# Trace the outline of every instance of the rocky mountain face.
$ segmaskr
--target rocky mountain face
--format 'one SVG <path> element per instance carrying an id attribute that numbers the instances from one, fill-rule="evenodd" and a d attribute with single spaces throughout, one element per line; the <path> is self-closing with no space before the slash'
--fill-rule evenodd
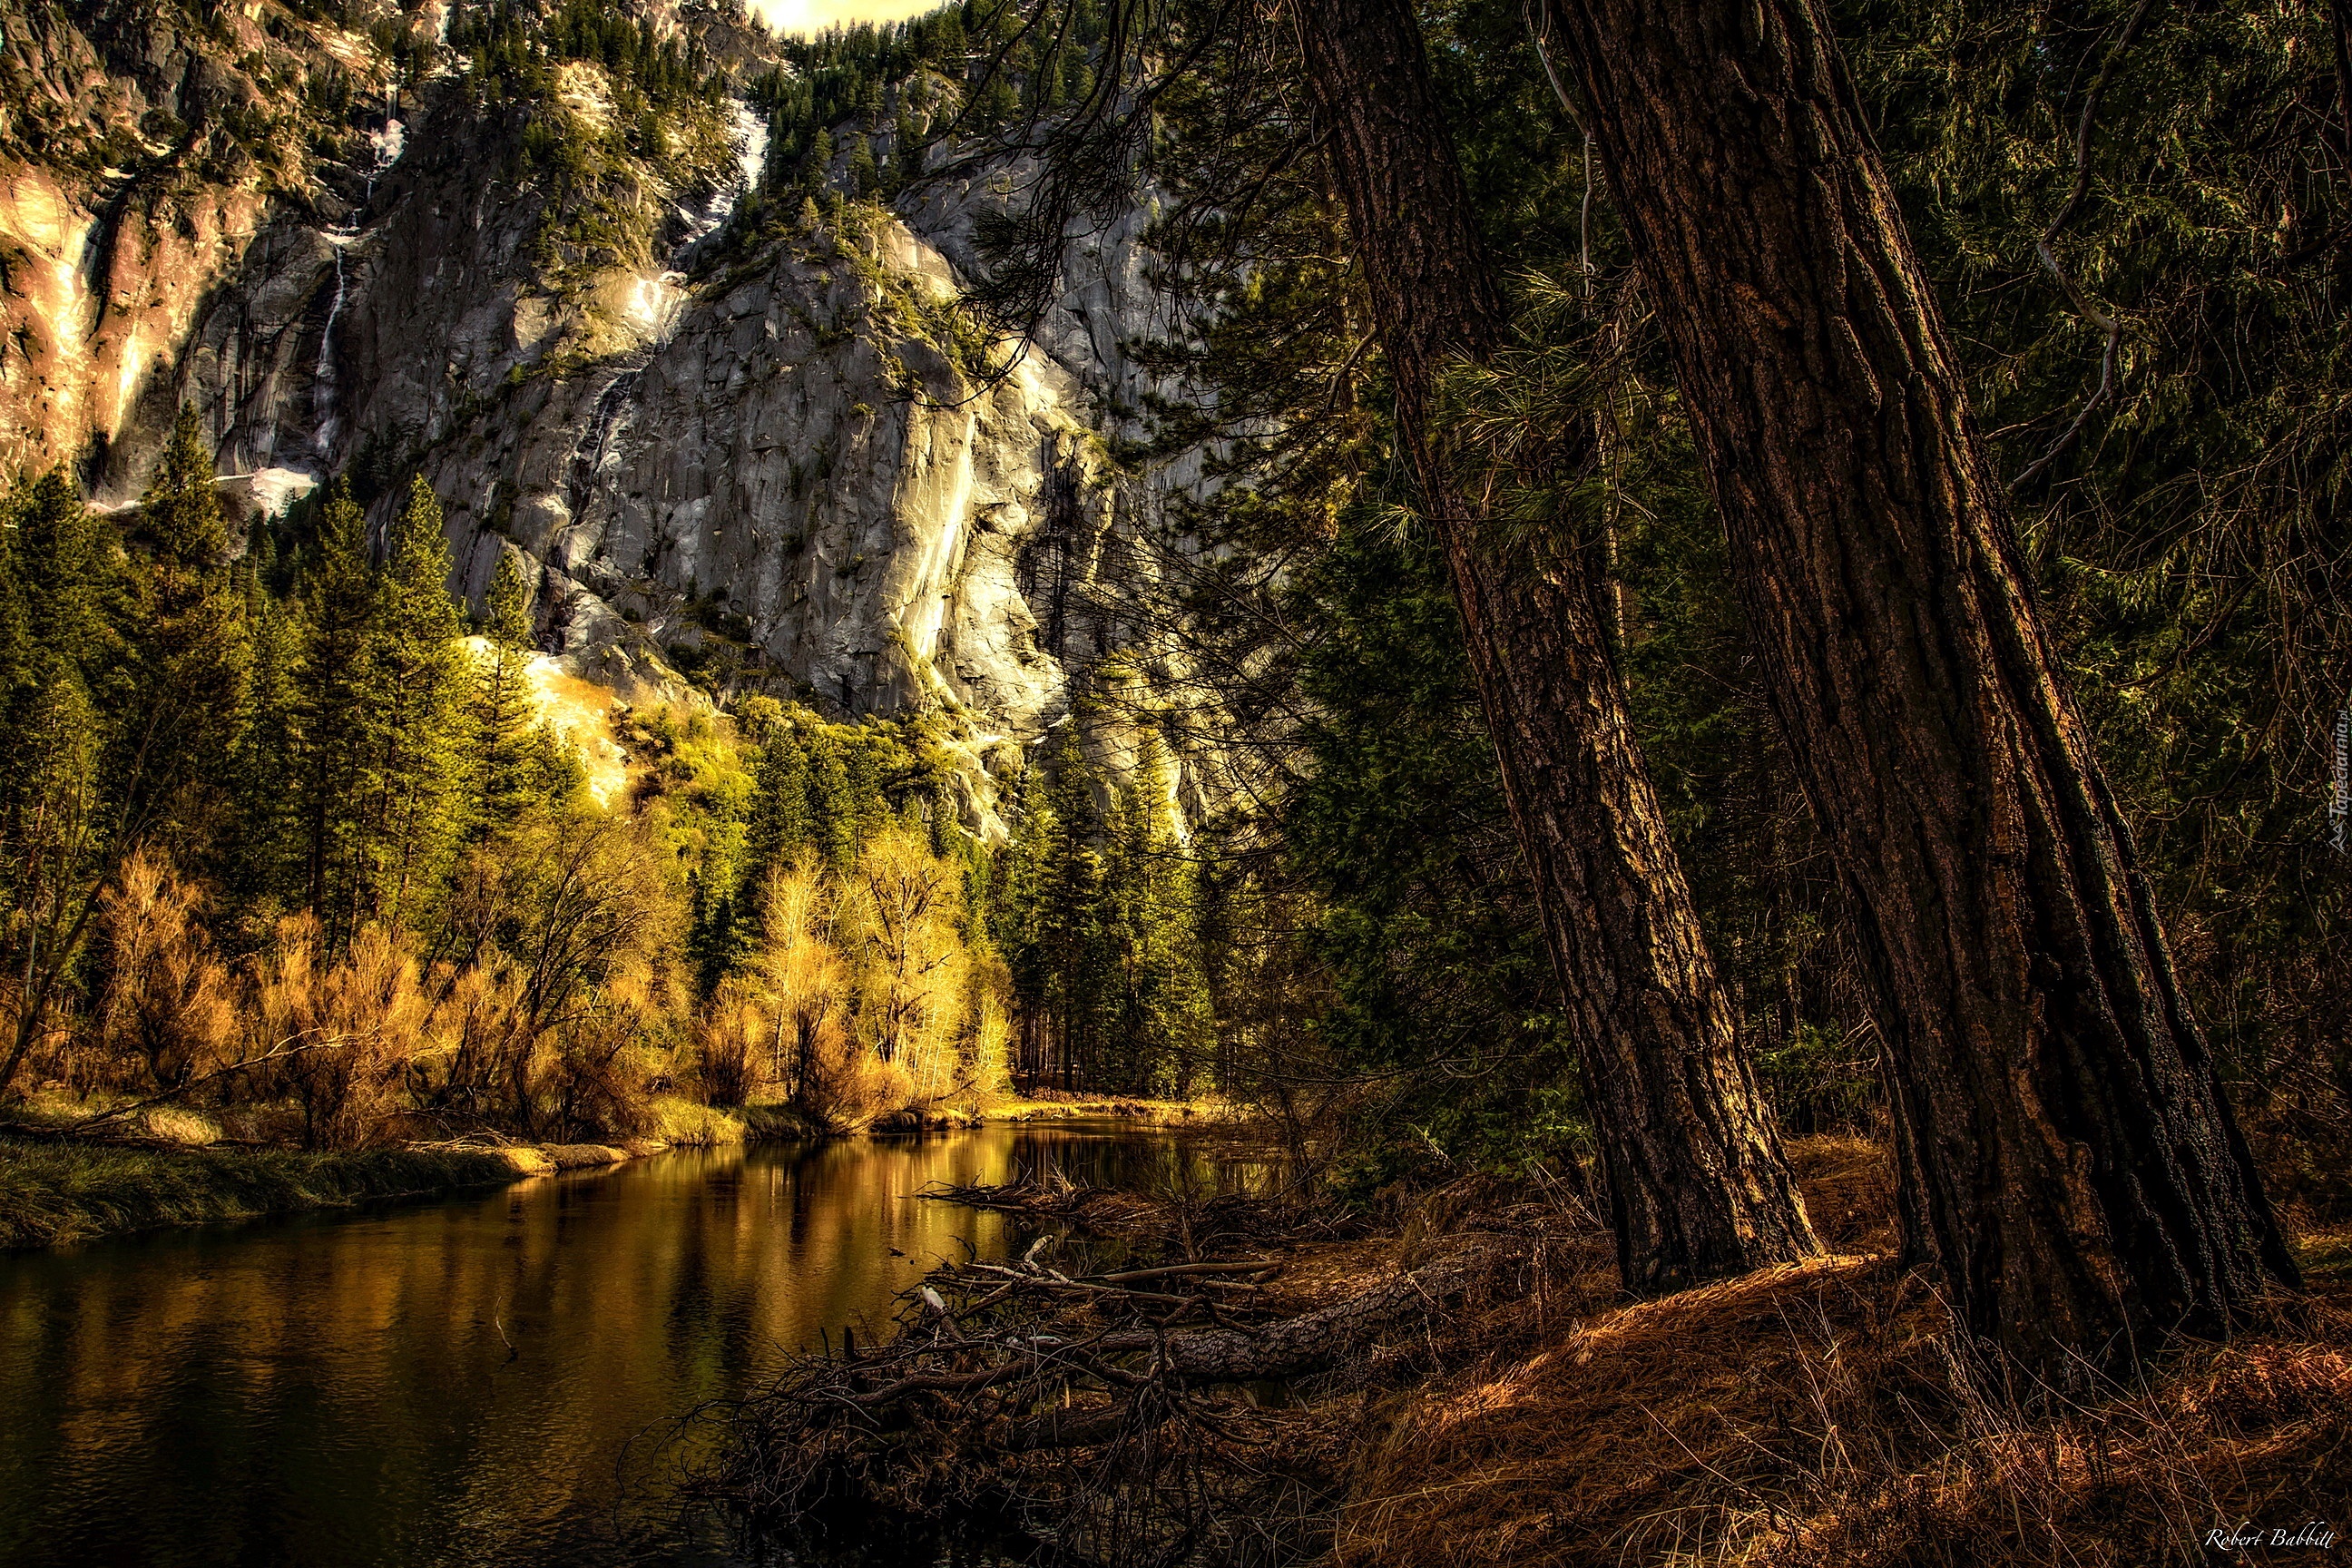
<path id="1" fill-rule="evenodd" d="M 958 718 L 974 757 L 1039 738 L 1105 659 L 1148 679 L 1172 657 L 1099 609 L 1093 580 L 1138 559 L 1117 542 L 1151 527 L 1169 492 L 1200 483 L 1197 463 L 1137 474 L 1111 456 L 1152 384 L 1128 347 L 1165 326 L 1141 266 L 1139 211 L 1072 245 L 1066 295 L 1025 350 L 982 340 L 954 303 L 972 268 L 974 220 L 1017 188 L 1017 165 L 914 183 L 888 205 L 761 190 L 768 129 L 740 84 L 774 62 L 772 45 L 730 0 L 609 5 L 685 60 L 699 85 L 655 107 L 642 81 L 588 58 L 560 59 L 526 81 L 502 76 L 459 0 L 333 6 L 249 0 L 223 5 L 11 4 L 2 5 L 0 465 L 17 471 L 69 461 L 100 507 L 135 500 L 177 406 L 193 403 L 215 442 L 224 483 L 248 510 L 277 515 L 338 474 L 387 510 L 409 471 L 423 472 L 446 504 L 457 590 L 478 606 L 503 552 L 527 556 L 541 644 L 571 670 L 624 692 L 767 689 L 851 716 L 931 705 Z"/>

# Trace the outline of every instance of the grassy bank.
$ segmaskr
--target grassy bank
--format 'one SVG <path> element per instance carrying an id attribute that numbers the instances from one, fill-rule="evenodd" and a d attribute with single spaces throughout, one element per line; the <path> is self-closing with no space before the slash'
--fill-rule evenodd
<path id="1" fill-rule="evenodd" d="M 159 1226 L 240 1218 L 511 1181 L 519 1173 L 515 1163 L 499 1150 L 432 1151 L 385 1150 L 321 1154 L 288 1150 L 189 1149 L 81 1145 L 0 1136 L 0 1249 L 38 1247 Z"/>

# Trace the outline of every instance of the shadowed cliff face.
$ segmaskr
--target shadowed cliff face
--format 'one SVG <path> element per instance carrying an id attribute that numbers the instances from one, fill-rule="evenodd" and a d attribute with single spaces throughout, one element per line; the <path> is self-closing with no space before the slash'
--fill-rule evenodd
<path id="1" fill-rule="evenodd" d="M 861 204 L 810 224 L 795 193 L 750 213 L 766 129 L 737 97 L 688 107 L 648 147 L 615 130 L 617 89 L 598 65 L 569 61 L 539 101 L 500 100 L 451 50 L 430 47 L 436 10 L 404 14 L 411 68 L 404 79 L 376 38 L 315 24 L 265 0 L 211 30 L 133 29 L 97 5 L 50 11 L 47 33 L 9 21 L 19 84 L 79 138 L 45 153 L 28 112 L 11 115 L 5 205 L 10 345 L 0 396 L 0 459 L 19 469 L 74 459 L 100 506 L 135 500 L 179 403 L 194 402 L 214 437 L 224 479 L 246 506 L 274 511 L 337 472 L 355 472 L 363 494 L 420 469 L 446 502 L 458 589 L 478 605 L 505 550 L 530 558 L 540 639 L 574 672 L 634 695 L 696 672 L 713 689 L 765 688 L 857 714 L 937 701 L 962 710 L 980 751 L 1001 738 L 1032 742 L 1066 710 L 1073 670 L 1113 651 L 1149 673 L 1155 655 L 1092 609 L 1095 575 L 1139 558 L 1106 542 L 1150 525 L 1169 488 L 1199 482 L 1192 465 L 1141 476 L 1115 468 L 1107 441 L 1152 387 L 1122 346 L 1163 328 L 1137 254 L 1140 213 L 1073 245 L 1067 294 L 1006 374 L 972 374 L 991 352 L 947 310 L 972 265 L 972 218 L 1015 188 L 1019 169 L 918 185 L 891 212 Z M 650 6 L 663 26 L 698 30 L 714 59 L 756 64 L 757 37 L 689 5 Z M 149 138 L 128 170 L 115 154 L 171 118 L 192 152 Z"/>

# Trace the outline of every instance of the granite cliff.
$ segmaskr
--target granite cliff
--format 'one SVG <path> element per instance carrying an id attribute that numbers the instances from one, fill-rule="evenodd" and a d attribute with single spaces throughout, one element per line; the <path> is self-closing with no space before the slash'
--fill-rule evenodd
<path id="1" fill-rule="evenodd" d="M 222 479 L 247 512 L 278 517 L 338 474 L 383 509 L 406 472 L 424 472 L 446 506 L 457 592 L 478 605 L 504 552 L 527 557 L 538 637 L 568 670 L 629 695 L 772 690 L 850 716 L 931 705 L 955 716 L 976 765 L 968 793 L 975 824 L 993 826 L 980 763 L 1008 741 L 1034 745 L 1104 659 L 1149 681 L 1174 658 L 1102 609 L 1094 579 L 1139 559 L 1116 542 L 1153 528 L 1170 489 L 1200 483 L 1196 465 L 1132 472 L 1112 457 L 1152 384 L 1128 349 L 1162 326 L 1139 251 L 1140 210 L 1072 243 L 1064 297 L 1025 345 L 990 341 L 956 305 L 974 266 L 975 220 L 1013 197 L 1023 170 L 1002 159 L 950 177 L 943 147 L 893 194 L 866 191 L 845 154 L 818 182 L 783 189 L 747 82 L 792 71 L 731 0 L 661 0 L 614 7 L 671 68 L 546 56 L 525 79 L 503 68 L 491 22 L 518 9 L 456 4 L 26 5 L 1 6 L 0 272 L 0 464 L 18 471 L 70 462 L 98 506 L 135 500 L 177 406 L 193 404 L 215 444 Z M 845 127 L 842 138 L 902 159 L 906 103 Z"/>

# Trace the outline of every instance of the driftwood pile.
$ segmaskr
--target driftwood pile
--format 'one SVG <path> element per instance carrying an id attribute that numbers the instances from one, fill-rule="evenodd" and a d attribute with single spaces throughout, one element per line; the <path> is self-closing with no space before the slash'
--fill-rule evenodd
<path id="1" fill-rule="evenodd" d="M 938 1269 L 902 1297 L 895 1335 L 866 1344 L 852 1334 L 793 1363 L 772 1385 L 737 1408 L 712 1489 L 758 1521 L 789 1524 L 851 1498 L 928 1517 L 1009 1516 L 1066 1560 L 1125 1565 L 1287 1559 L 1323 1530 L 1370 1388 L 1402 1352 L 1414 1357 L 1463 1313 L 1525 1273 L 1526 1238 L 1478 1234 L 1449 1237 L 1444 1252 L 1402 1268 L 1377 1246 L 1341 1272 L 1296 1267 L 1351 1236 L 1352 1223 L 1328 1210 L 1245 1197 L 1184 1205 L 1118 1191 L 1033 1183 L 931 1194 L 1053 1226 L 1005 1263 L 974 1260 Z"/>

